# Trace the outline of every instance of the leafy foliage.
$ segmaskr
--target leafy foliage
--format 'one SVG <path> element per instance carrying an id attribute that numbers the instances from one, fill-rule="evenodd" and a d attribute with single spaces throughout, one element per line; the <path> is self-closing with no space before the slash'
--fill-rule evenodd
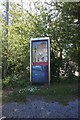
<path id="1" fill-rule="evenodd" d="M 69 72 L 70 65 L 67 69 L 68 69 L 68 73 L 67 76 L 71 75 L 69 73 L 70 71 L 73 75 L 75 71 L 76 70 L 80 68 L 79 59 L 79 53 L 80 51 L 79 42 L 80 44 L 79 39 L 78 33 L 79 31 L 78 26 L 80 26 L 80 24 L 78 20 L 78 16 L 77 14 L 80 4 L 76 3 L 54 3 L 53 0 L 50 4 L 46 2 L 44 6 L 40 1 L 34 3 L 34 13 L 31 9 L 29 10 L 22 10 L 22 6 L 19 4 L 10 4 L 10 9 L 9 14 L 10 18 L 10 22 L 8 26 L 5 26 L 5 21 L 3 17 L 2 18 L 2 30 L 1 34 L 2 42 L 2 58 L 3 72 L 5 69 L 5 56 L 7 56 L 7 76 L 15 76 L 20 79 L 25 76 L 29 78 L 29 72 L 30 46 L 30 38 L 35 37 L 42 37 L 48 36 L 50 37 L 51 47 L 51 79 L 53 78 L 60 77 L 60 69 L 64 70 L 66 75 L 66 71 L 64 67 L 64 66 L 67 61 L 71 61 L 75 63 L 76 67 L 76 68 L 73 73 L 74 66 Z M 8 34 L 7 38 L 8 42 L 6 45 L 5 33 L 5 29 L 7 28 L 8 30 Z M 11 80 L 9 81 L 13 81 L 15 80 Z M 19 84 L 23 84 L 25 83 L 21 83 Z"/>

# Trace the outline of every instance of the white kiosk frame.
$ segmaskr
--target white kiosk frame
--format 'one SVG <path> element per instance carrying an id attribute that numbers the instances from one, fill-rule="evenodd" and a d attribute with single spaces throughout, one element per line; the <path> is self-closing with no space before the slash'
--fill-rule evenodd
<path id="1" fill-rule="evenodd" d="M 37 42 L 38 41 L 44 41 L 44 40 L 48 41 L 48 74 L 49 86 L 50 84 L 50 41 L 49 37 L 43 37 L 39 38 L 31 38 L 30 41 L 30 82 L 32 85 L 32 48 L 31 43 L 35 41 Z"/>

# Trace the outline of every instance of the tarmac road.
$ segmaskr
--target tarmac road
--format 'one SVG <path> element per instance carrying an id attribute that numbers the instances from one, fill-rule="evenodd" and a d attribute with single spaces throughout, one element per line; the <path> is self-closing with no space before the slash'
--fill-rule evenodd
<path id="1" fill-rule="evenodd" d="M 71 101 L 66 105 L 60 104 L 58 102 L 54 102 L 50 103 L 46 102 L 43 100 L 35 100 L 37 99 L 34 100 L 29 102 L 23 103 L 19 103 L 15 102 L 11 103 L 7 103 L 3 105 L 2 106 L 2 117 L 11 118 L 79 118 L 79 105 L 80 101 L 76 99 L 77 100 Z"/>

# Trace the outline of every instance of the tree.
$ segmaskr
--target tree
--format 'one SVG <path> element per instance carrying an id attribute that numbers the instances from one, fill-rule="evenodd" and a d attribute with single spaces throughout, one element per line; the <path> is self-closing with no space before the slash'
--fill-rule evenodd
<path id="1" fill-rule="evenodd" d="M 2 65 L 2 74 L 3 78 L 5 78 L 7 74 L 7 66 L 8 68 L 7 62 L 8 56 L 7 58 L 8 53 L 7 49 L 8 51 L 8 28 L 7 27 L 9 23 L 9 1 L 6 1 L 6 7 L 5 5 L 6 9 L 6 12 L 5 23 L 4 23 L 6 27 L 5 26 L 4 35 L 3 48 L 4 54 L 2 60 L 3 58 L 2 62 L 3 60 Z"/>
<path id="2" fill-rule="evenodd" d="M 80 5 L 79 3 L 57 3 L 51 2 L 51 4 L 46 3 L 49 5 L 53 7 L 52 11 L 53 9 L 54 11 L 54 6 L 56 6 L 56 10 L 58 11 L 58 17 L 56 18 L 59 18 L 55 21 L 56 25 L 56 32 L 55 30 L 56 37 L 56 41 L 58 45 L 60 53 L 60 61 L 62 61 L 62 57 L 64 54 L 65 58 L 72 59 L 72 61 L 73 61 L 77 64 L 75 65 L 79 65 L 79 59 L 78 61 L 79 55 L 78 56 L 79 52 L 78 54 L 79 50 L 79 39 L 78 32 L 79 34 L 78 23 L 79 23 L 78 20 L 78 11 L 79 11 L 78 9 Z M 78 67 L 79 69 L 79 66 Z"/>
<path id="3" fill-rule="evenodd" d="M 78 21 L 78 17 L 76 16 L 78 9 L 78 3 L 74 4 L 75 3 L 56 3 L 52 2 L 49 4 L 50 3 L 46 3 L 43 5 L 39 0 L 38 2 L 34 2 L 34 13 L 32 9 L 28 10 L 24 10 L 24 8 L 22 13 L 22 8 L 21 4 L 10 4 L 10 10 L 9 14 L 10 18 L 10 24 L 7 26 L 8 30 L 8 72 L 9 76 L 11 74 L 16 74 L 19 76 L 21 76 L 22 72 L 23 74 L 28 72 L 29 74 L 29 56 L 30 48 L 29 46 L 30 38 L 37 37 L 43 37 L 47 36 L 50 37 L 51 47 L 51 75 L 59 77 L 60 75 L 60 69 L 63 69 L 63 66 L 65 62 L 70 59 L 78 65 L 79 61 L 78 57 L 79 51 L 79 40 L 78 31 L 79 33 L 78 27 L 79 23 Z M 5 57 L 4 53 L 5 53 L 3 48 L 3 58 Z"/>

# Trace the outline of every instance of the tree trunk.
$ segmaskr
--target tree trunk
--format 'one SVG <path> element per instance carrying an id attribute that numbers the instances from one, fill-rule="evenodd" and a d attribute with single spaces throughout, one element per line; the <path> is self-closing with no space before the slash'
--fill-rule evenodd
<path id="1" fill-rule="evenodd" d="M 80 77 L 80 5 L 79 3 L 78 10 L 78 24 L 79 28 L 78 37 L 78 67 L 79 79 Z"/>
<path id="2" fill-rule="evenodd" d="M 62 68 L 62 48 L 60 48 L 60 52 L 59 63 L 58 75 L 59 78 L 60 76 L 60 68 Z"/>
<path id="3" fill-rule="evenodd" d="M 4 33 L 5 39 L 3 45 L 4 43 L 3 47 L 4 45 L 4 51 L 5 53 L 3 57 L 3 64 L 2 67 L 3 65 L 2 70 L 2 78 L 5 78 L 7 75 L 7 66 L 8 68 L 7 63 L 8 65 L 7 61 L 8 49 L 8 29 L 6 27 L 5 31 L 5 35 Z M 9 22 L 9 1 L 7 0 L 6 3 L 6 17 L 5 21 L 6 25 L 7 26 Z"/>

